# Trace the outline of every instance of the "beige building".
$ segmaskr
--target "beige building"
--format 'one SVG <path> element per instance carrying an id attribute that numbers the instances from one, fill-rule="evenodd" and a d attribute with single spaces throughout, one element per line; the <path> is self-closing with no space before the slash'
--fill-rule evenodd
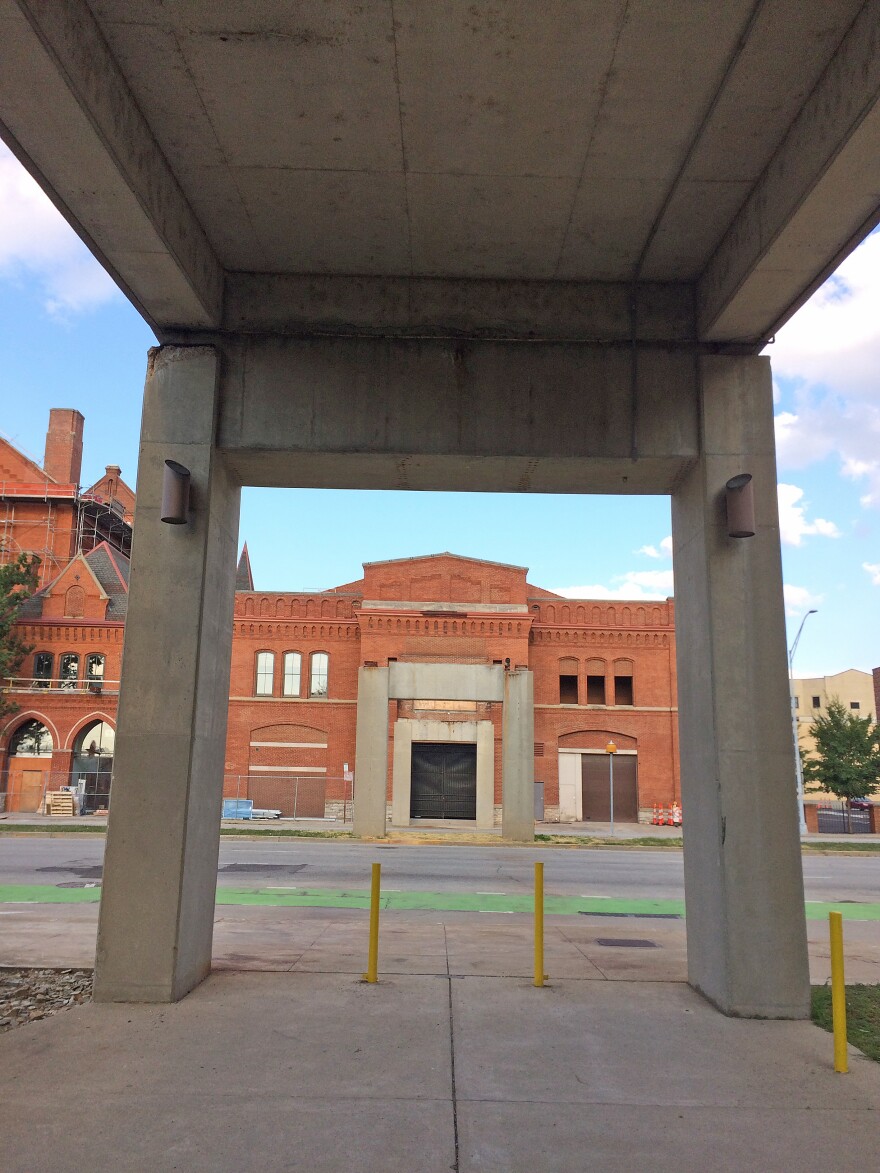
<path id="1" fill-rule="evenodd" d="M 828 702 L 833 699 L 838 699 L 855 714 L 863 717 L 871 714 L 875 719 L 873 681 L 870 673 L 854 669 L 849 669 L 833 675 L 817 678 L 793 679 L 792 686 L 797 720 L 799 744 L 808 753 L 814 749 L 814 739 L 809 731 L 815 717 L 826 715 Z"/>

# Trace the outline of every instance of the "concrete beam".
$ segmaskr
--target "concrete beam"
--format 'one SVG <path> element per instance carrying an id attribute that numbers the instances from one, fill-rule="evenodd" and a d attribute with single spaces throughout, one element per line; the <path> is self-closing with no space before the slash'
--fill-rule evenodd
<path id="1" fill-rule="evenodd" d="M 239 490 L 214 445 L 217 403 L 217 355 L 209 348 L 168 348 L 152 354 L 146 387 L 138 475 L 138 495 L 130 593 L 113 774 L 113 789 L 98 936 L 94 997 L 101 1001 L 169 1002 L 181 998 L 210 971 L 228 704 L 238 526 Z M 160 522 L 164 460 L 180 461 L 192 474 L 190 520 L 183 526 Z"/>
<path id="2" fill-rule="evenodd" d="M 329 487 L 555 492 L 670 492 L 699 452 L 694 356 L 658 346 L 634 354 L 628 349 L 572 343 L 465 342 L 335 338 L 303 339 L 237 338 L 226 343 L 220 444 L 245 484 Z"/>
<path id="3" fill-rule="evenodd" d="M 504 695 L 504 673 L 502 667 L 492 665 L 395 662 L 389 665 L 389 696 L 393 699 L 501 702 Z"/>
<path id="4" fill-rule="evenodd" d="M 698 284 L 697 313 L 700 339 L 735 341 L 766 339 L 772 335 L 880 220 L 880 0 L 867 0 L 833 57 L 708 264 Z"/>
<path id="5" fill-rule="evenodd" d="M 86 0 L 0 0 L 0 39 L 3 45 L 0 75 L 0 108 L 3 112 L 2 137 L 155 330 L 167 327 L 214 328 L 220 323 L 223 283 L 222 269 L 110 51 Z"/>
<path id="6" fill-rule="evenodd" d="M 702 359 L 702 457 L 673 495 L 673 509 L 680 742 L 689 981 L 727 1014 L 750 1017 L 795 1018 L 809 1015 L 809 981 L 787 669 L 776 481 L 770 363 L 765 358 L 718 358 Z M 725 483 L 740 471 L 753 474 L 757 533 L 750 539 L 729 538 L 725 506 Z"/>
<path id="7" fill-rule="evenodd" d="M 279 334 L 306 338 L 317 334 L 425 338 L 471 337 L 619 342 L 629 344 L 633 336 L 644 342 L 691 343 L 695 336 L 693 287 L 685 284 L 642 283 L 634 287 L 626 283 L 505 280 L 465 280 L 399 277 L 312 276 L 232 272 L 227 275 L 223 328 L 234 334 Z"/>

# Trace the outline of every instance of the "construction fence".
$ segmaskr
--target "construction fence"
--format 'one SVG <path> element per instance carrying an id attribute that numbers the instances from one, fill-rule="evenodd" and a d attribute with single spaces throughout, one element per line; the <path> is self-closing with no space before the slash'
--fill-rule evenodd
<path id="1" fill-rule="evenodd" d="M 343 823 L 351 821 L 353 806 L 353 780 L 349 777 L 338 777 L 272 774 L 251 774 L 247 775 L 227 775 L 224 780 L 223 818 L 325 820 Z"/>
<path id="2" fill-rule="evenodd" d="M 109 772 L 92 772 L 73 780 L 69 772 L 29 770 L 16 774 L 10 773 L 5 791 L 0 792 L 0 813 L 79 815 L 106 814 L 109 806 L 111 776 Z"/>

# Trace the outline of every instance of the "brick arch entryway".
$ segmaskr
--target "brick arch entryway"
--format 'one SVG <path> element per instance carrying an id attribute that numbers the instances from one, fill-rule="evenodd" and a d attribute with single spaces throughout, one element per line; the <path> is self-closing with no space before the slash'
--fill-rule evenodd
<path id="1" fill-rule="evenodd" d="M 606 745 L 612 740 L 616 747 L 613 769 L 614 817 L 623 822 L 639 822 L 638 759 L 638 742 L 636 738 L 611 730 L 587 730 L 567 734 L 559 737 L 559 775 L 560 821 L 606 822 L 610 819 L 612 775 Z"/>

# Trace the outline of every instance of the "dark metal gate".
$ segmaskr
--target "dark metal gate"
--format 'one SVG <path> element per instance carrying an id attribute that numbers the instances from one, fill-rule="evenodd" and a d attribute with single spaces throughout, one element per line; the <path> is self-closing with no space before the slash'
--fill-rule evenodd
<path id="1" fill-rule="evenodd" d="M 583 820 L 609 821 L 610 812 L 609 754 L 581 754 Z M 633 754 L 618 754 L 614 758 L 613 774 L 615 818 L 623 822 L 638 822 L 637 757 Z"/>
<path id="2" fill-rule="evenodd" d="M 412 743 L 411 799 L 410 818 L 475 820 L 476 816 L 476 744 L 465 744 Z"/>

